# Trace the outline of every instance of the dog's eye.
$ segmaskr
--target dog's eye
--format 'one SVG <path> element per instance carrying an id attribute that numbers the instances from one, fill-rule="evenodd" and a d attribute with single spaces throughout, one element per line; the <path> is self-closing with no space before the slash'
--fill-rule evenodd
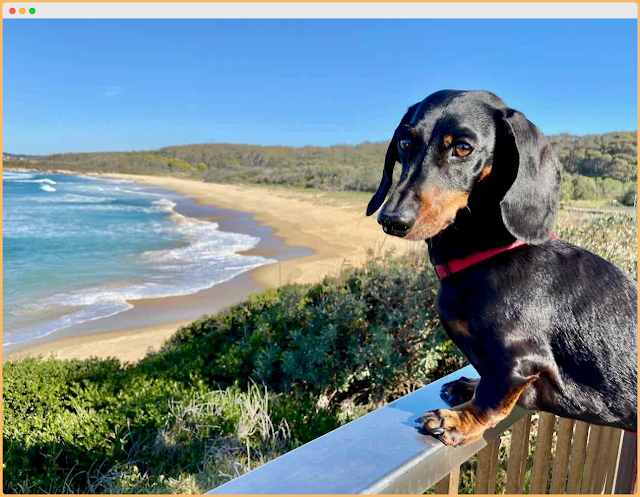
<path id="1" fill-rule="evenodd" d="M 459 142 L 455 145 L 454 150 L 454 155 L 458 157 L 465 157 L 469 155 L 473 150 L 473 149 L 468 143 L 464 142 Z"/>
<path id="2" fill-rule="evenodd" d="M 403 139 L 399 141 L 399 143 L 400 149 L 406 152 L 407 151 L 411 148 L 412 143 L 411 140 L 407 139 Z"/>

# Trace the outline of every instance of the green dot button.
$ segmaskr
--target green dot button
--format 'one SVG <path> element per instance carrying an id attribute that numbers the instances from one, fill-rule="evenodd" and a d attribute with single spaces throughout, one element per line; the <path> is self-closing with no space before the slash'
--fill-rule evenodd
<path id="1" fill-rule="evenodd" d="M 35 8 L 30 8 L 29 11 L 30 14 L 35 14 Z"/>

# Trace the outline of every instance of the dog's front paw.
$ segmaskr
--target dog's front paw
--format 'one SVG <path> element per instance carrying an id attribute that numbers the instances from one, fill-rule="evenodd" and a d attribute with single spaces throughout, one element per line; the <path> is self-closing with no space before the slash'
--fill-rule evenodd
<path id="1" fill-rule="evenodd" d="M 429 411 L 415 421 L 422 424 L 425 432 L 436 437 L 446 445 L 452 446 L 463 445 L 464 436 L 457 428 L 459 424 L 457 417 L 454 411 L 443 409 L 436 409 L 438 410 Z"/>
<path id="2" fill-rule="evenodd" d="M 459 446 L 466 445 L 480 438 L 484 432 L 489 427 L 479 422 L 464 409 L 457 410 L 439 409 L 427 412 L 415 421 L 422 424 L 425 432 L 436 437 L 446 445 L 451 446 Z"/>
<path id="3" fill-rule="evenodd" d="M 476 388 L 479 383 L 480 379 L 470 379 L 463 376 L 458 379 L 444 384 L 441 389 L 440 396 L 451 405 L 459 405 L 470 401 L 473 397 Z"/>

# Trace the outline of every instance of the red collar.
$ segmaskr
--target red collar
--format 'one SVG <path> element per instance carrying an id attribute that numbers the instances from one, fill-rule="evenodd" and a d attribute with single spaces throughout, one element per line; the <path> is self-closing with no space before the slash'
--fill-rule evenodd
<path id="1" fill-rule="evenodd" d="M 435 266 L 436 273 L 441 280 L 451 275 L 503 252 L 515 249 L 526 244 L 527 243 L 517 240 L 509 245 L 478 252 L 469 255 L 464 257 L 446 262 Z M 558 238 L 553 232 L 549 238 Z"/>

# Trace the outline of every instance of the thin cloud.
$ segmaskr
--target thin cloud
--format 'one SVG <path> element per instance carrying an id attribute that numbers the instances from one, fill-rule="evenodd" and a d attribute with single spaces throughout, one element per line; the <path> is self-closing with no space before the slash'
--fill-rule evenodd
<path id="1" fill-rule="evenodd" d="M 110 98 L 118 96 L 123 94 L 126 90 L 126 88 L 118 86 L 109 86 L 104 89 L 101 95 L 104 98 Z"/>

